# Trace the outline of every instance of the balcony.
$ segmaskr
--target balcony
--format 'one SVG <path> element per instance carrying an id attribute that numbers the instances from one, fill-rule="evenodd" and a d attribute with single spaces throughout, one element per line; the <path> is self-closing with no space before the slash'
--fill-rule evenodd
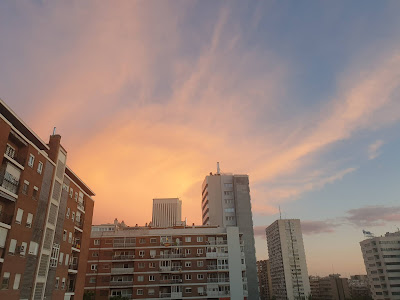
<path id="1" fill-rule="evenodd" d="M 207 278 L 207 282 L 210 283 L 225 283 L 229 282 L 229 278 Z"/>
<path id="2" fill-rule="evenodd" d="M 113 243 L 113 247 L 116 248 L 124 248 L 135 247 L 136 245 L 136 243 Z"/>
<path id="3" fill-rule="evenodd" d="M 5 213 L 1 211 L 0 214 L 0 223 L 7 224 L 5 225 L 11 225 L 12 223 L 13 215 L 10 215 Z M 10 229 L 9 226 L 7 226 L 7 229 Z"/>
<path id="4" fill-rule="evenodd" d="M 161 293 L 160 291 L 159 297 L 162 298 L 171 298 L 171 293 Z"/>
<path id="5" fill-rule="evenodd" d="M 16 196 L 17 196 L 19 185 L 19 180 L 18 180 L 12 175 L 6 171 L 5 172 L 5 173 L 0 175 L 0 186 L 9 192 L 10 192 Z"/>
<path id="6" fill-rule="evenodd" d="M 129 281 L 110 281 L 110 285 L 113 286 L 132 286 L 133 282 L 133 279 Z"/>
<path id="7" fill-rule="evenodd" d="M 75 227 L 76 227 L 82 231 L 83 229 L 83 220 L 75 220 Z"/>
<path id="8" fill-rule="evenodd" d="M 217 270 L 217 265 L 207 265 L 207 269 L 210 270 Z"/>
<path id="9" fill-rule="evenodd" d="M 70 264 L 69 266 L 69 270 L 78 270 L 78 264 L 76 263 L 74 264 Z"/>
<path id="10" fill-rule="evenodd" d="M 85 209 L 83 203 L 78 202 L 77 204 L 77 208 L 83 212 L 84 213 L 85 213 Z"/>
<path id="11" fill-rule="evenodd" d="M 161 273 L 162 272 L 166 272 L 171 271 L 171 266 L 163 266 L 161 267 L 160 268 Z"/>
<path id="12" fill-rule="evenodd" d="M 228 257 L 228 253 L 222 252 L 224 253 L 218 252 L 207 252 L 206 254 L 206 258 L 213 258 L 224 257 Z"/>
<path id="13" fill-rule="evenodd" d="M 171 284 L 182 283 L 183 281 L 183 279 L 161 279 L 160 282 L 160 284 Z"/>
<path id="14" fill-rule="evenodd" d="M 135 258 L 135 255 L 114 255 L 112 258 L 112 260 L 131 260 Z"/>
<path id="15" fill-rule="evenodd" d="M 182 266 L 172 266 L 171 269 L 171 271 L 182 271 Z"/>
<path id="16" fill-rule="evenodd" d="M 80 250 L 81 246 L 80 241 L 79 242 L 75 242 L 72 244 L 72 248 L 71 249 L 76 252 L 80 252 Z"/>
<path id="17" fill-rule="evenodd" d="M 181 258 L 186 257 L 186 254 L 182 253 L 171 253 L 167 254 L 159 255 L 160 258 Z"/>
<path id="18" fill-rule="evenodd" d="M 181 299 L 182 297 L 182 292 L 172 292 L 171 295 L 171 299 Z"/>
<path id="19" fill-rule="evenodd" d="M 222 296 L 228 296 L 230 295 L 229 291 L 214 291 L 208 290 L 207 292 L 207 296 L 213 297 Z"/>
<path id="20" fill-rule="evenodd" d="M 133 266 L 132 268 L 111 268 L 111 274 L 133 274 L 134 270 Z"/>

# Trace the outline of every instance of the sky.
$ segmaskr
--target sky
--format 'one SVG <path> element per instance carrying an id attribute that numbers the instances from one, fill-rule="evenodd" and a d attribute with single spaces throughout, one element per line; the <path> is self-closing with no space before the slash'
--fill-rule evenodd
<path id="1" fill-rule="evenodd" d="M 190 223 L 201 224 L 201 185 L 207 173 L 216 171 L 216 161 L 220 162 L 222 172 L 249 175 L 258 260 L 268 258 L 264 233 L 266 227 L 279 217 L 279 206 L 283 218 L 301 218 L 309 275 L 326 275 L 334 272 L 346 276 L 365 273 L 359 242 L 364 239 L 362 229 L 368 230 L 377 235 L 395 231 L 400 224 L 400 174 L 399 170 L 400 132 L 400 1 L 393 1 L 177 1 L 7 1 L 0 2 L 0 97 L 46 142 L 54 126 L 68 152 L 68 165 L 96 192 L 94 224 L 112 222 L 115 217 L 133 226 L 151 221 L 152 198 L 179 197 L 183 202 L 183 214 Z"/>

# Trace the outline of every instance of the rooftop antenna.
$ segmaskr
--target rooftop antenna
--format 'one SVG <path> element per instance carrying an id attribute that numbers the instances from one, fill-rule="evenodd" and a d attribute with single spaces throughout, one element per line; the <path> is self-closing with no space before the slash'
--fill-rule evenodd
<path id="1" fill-rule="evenodd" d="M 56 127 L 54 127 L 53 130 L 53 135 L 55 135 L 56 131 Z"/>
<path id="2" fill-rule="evenodd" d="M 279 205 L 279 209 L 280 221 L 282 219 L 281 210 Z"/>
<path id="3" fill-rule="evenodd" d="M 220 169 L 219 162 L 217 162 L 217 172 L 218 176 L 220 173 Z"/>

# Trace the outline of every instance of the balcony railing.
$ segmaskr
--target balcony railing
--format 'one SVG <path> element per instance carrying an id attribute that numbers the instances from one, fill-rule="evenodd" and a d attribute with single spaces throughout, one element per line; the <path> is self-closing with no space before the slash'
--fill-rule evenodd
<path id="1" fill-rule="evenodd" d="M 85 211 L 84 205 L 82 203 L 78 202 L 77 207 L 83 211 Z"/>
<path id="2" fill-rule="evenodd" d="M 114 260 L 130 260 L 135 258 L 135 255 L 115 255 L 111 258 Z"/>
<path id="3" fill-rule="evenodd" d="M 0 175 L 0 183 L 2 187 L 11 192 L 15 194 L 17 194 L 19 185 L 19 182 L 14 176 L 7 172 L 3 173 L 5 174 Z"/>
<path id="4" fill-rule="evenodd" d="M 13 215 L 10 215 L 3 212 L 0 212 L 0 222 L 8 225 L 11 225 L 13 217 Z"/>
<path id="5" fill-rule="evenodd" d="M 162 293 L 160 292 L 159 296 L 160 294 L 160 298 L 171 298 L 171 293 Z"/>
<path id="6" fill-rule="evenodd" d="M 133 278 L 132 280 L 124 281 L 110 281 L 110 285 L 113 286 L 119 286 L 132 285 L 133 281 Z"/>
<path id="7" fill-rule="evenodd" d="M 207 296 L 215 297 L 216 296 L 225 296 L 223 295 L 228 296 L 230 294 L 229 291 L 215 291 L 207 290 Z"/>
<path id="8" fill-rule="evenodd" d="M 134 247 L 135 247 L 136 243 L 113 243 L 113 247 L 116 248 Z"/>
<path id="9" fill-rule="evenodd" d="M 172 266 L 171 269 L 171 271 L 182 271 L 182 266 Z"/>
<path id="10" fill-rule="evenodd" d="M 133 274 L 134 270 L 133 266 L 132 268 L 111 268 L 111 273 L 114 274 Z"/>
<path id="11" fill-rule="evenodd" d="M 229 282 L 229 278 L 207 278 L 207 282 L 210 283 L 222 283 Z"/>
<path id="12" fill-rule="evenodd" d="M 207 269 L 210 270 L 216 270 L 217 269 L 217 265 L 207 265 Z"/>
<path id="13" fill-rule="evenodd" d="M 80 242 L 74 242 L 72 245 L 73 248 L 80 250 L 81 246 Z"/>
<path id="14" fill-rule="evenodd" d="M 182 253 L 170 253 L 168 254 L 164 254 L 158 256 L 161 258 L 181 258 L 186 257 L 186 254 Z"/>
<path id="15" fill-rule="evenodd" d="M 81 229 L 83 229 L 83 220 L 75 220 L 75 226 Z"/>
<path id="16" fill-rule="evenodd" d="M 69 267 L 69 269 L 74 270 L 78 270 L 78 264 L 70 264 Z"/>

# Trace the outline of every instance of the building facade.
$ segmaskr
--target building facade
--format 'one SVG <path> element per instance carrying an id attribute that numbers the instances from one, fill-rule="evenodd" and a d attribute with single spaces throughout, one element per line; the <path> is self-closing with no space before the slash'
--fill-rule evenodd
<path id="1" fill-rule="evenodd" d="M 304 247 L 301 229 L 300 220 L 296 219 L 282 219 L 276 221 L 266 228 L 266 234 L 271 273 L 272 289 L 272 295 L 278 299 L 286 300 L 303 299 L 310 294 L 310 286 L 307 267 Z"/>
<path id="2" fill-rule="evenodd" d="M 182 206 L 182 201 L 177 198 L 161 198 L 157 199 L 153 199 L 153 209 L 152 222 L 152 226 L 159 227 L 167 227 L 178 226 L 182 225 L 182 218 L 181 214 Z"/>
<path id="3" fill-rule="evenodd" d="M 352 299 L 360 299 L 365 300 L 372 299 L 371 294 L 371 293 L 368 281 L 368 276 L 366 275 L 352 275 L 348 281 L 349 285 L 350 295 Z"/>
<path id="4" fill-rule="evenodd" d="M 225 227 L 233 226 L 237 226 L 242 234 L 245 246 L 246 268 L 246 272 L 248 280 L 248 285 L 249 299 L 259 300 L 259 292 L 255 248 L 250 192 L 248 175 L 220 174 L 219 169 L 216 174 L 211 174 L 205 178 L 202 187 L 202 219 L 203 225 L 209 225 Z"/>
<path id="5" fill-rule="evenodd" d="M 385 236 L 369 238 L 361 242 L 360 243 L 361 248 L 373 299 L 386 299 L 395 300 L 400 299 L 400 231 L 393 233 L 386 233 Z"/>
<path id="6" fill-rule="evenodd" d="M 74 299 L 81 299 L 83 295 L 83 285 L 94 202 L 91 198 L 94 194 L 67 165 L 67 152 L 61 145 L 61 136 L 53 134 L 47 145 L 0 99 L 0 150 L 2 154 L 2 164 L 0 170 L 0 276 L 1 284 L 0 299 Z"/>
<path id="7" fill-rule="evenodd" d="M 319 300 L 346 300 L 351 298 L 348 282 L 348 278 L 340 278 L 340 274 L 332 274 L 325 277 L 314 276 L 310 276 L 309 280 L 310 282 L 311 291 L 312 299 Z"/>
<path id="8" fill-rule="evenodd" d="M 269 260 L 259 260 L 261 261 L 257 261 L 257 267 L 258 277 L 259 287 L 260 299 L 263 300 L 269 300 L 271 299 L 271 295 L 270 291 L 272 290 L 272 284 L 270 270 L 270 265 Z"/>
<path id="9" fill-rule="evenodd" d="M 247 289 L 246 266 L 242 236 L 237 227 L 195 226 L 177 226 L 169 228 L 141 227 L 128 227 L 113 231 L 98 231 L 93 225 L 89 251 L 89 258 L 87 264 L 85 288 L 87 296 L 97 300 L 108 299 L 112 296 L 122 296 L 131 299 L 247 299 Z"/>

